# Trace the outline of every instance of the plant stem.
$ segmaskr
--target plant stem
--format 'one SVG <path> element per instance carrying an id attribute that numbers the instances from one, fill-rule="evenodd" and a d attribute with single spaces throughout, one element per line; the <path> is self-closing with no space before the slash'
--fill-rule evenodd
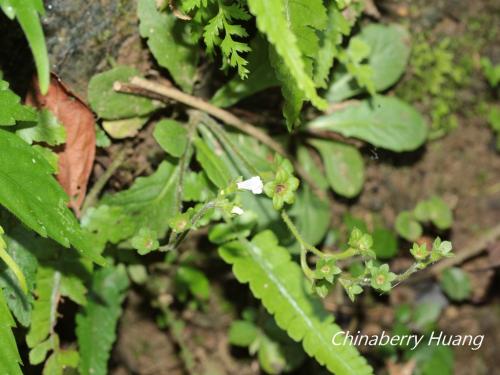
<path id="1" fill-rule="evenodd" d="M 267 134 L 253 125 L 243 121 L 233 114 L 210 103 L 202 99 L 185 93 L 172 86 L 168 86 L 149 80 L 139 77 L 131 77 L 130 83 L 120 82 L 115 82 L 113 88 L 115 91 L 148 97 L 165 101 L 174 100 L 194 108 L 198 109 L 247 134 L 258 140 L 274 151 L 291 160 L 298 175 L 311 186 L 312 190 L 319 198 L 328 200 L 332 207 L 332 203 L 326 192 L 319 188 L 315 182 L 301 165 L 288 154 L 281 144 L 275 141 Z"/>
<path id="2" fill-rule="evenodd" d="M 115 158 L 102 175 L 98 179 L 95 183 L 92 188 L 87 195 L 81 210 L 82 216 L 87 209 L 95 205 L 102 190 L 113 175 L 116 171 L 124 162 L 127 150 L 125 145 L 118 152 Z"/>
<path id="3" fill-rule="evenodd" d="M 286 212 L 286 211 L 282 210 L 281 212 L 281 216 L 285 223 L 288 227 L 293 236 L 294 236 L 302 247 L 320 257 L 325 257 L 325 254 L 321 251 L 315 247 L 306 242 L 300 234 L 298 230 Z"/>

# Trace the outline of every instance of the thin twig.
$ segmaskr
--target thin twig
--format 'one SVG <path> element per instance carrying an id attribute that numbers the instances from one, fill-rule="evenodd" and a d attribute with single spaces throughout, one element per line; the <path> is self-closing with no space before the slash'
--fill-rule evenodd
<path id="1" fill-rule="evenodd" d="M 87 209 L 95 205 L 102 190 L 118 168 L 123 164 L 127 151 L 126 146 L 123 146 L 119 151 L 115 158 L 103 174 L 100 176 L 87 195 L 81 211 L 82 215 Z"/>
<path id="2" fill-rule="evenodd" d="M 115 82 L 113 87 L 115 91 L 143 96 L 166 101 L 174 100 L 194 108 L 198 109 L 247 134 L 255 138 L 267 146 L 274 151 L 293 161 L 295 169 L 298 175 L 311 186 L 314 193 L 321 199 L 328 200 L 331 207 L 333 205 L 326 192 L 319 188 L 315 182 L 298 162 L 294 160 L 280 144 L 274 140 L 264 132 L 252 125 L 239 119 L 238 117 L 227 111 L 211 104 L 202 99 L 185 93 L 173 87 L 167 86 L 139 77 L 134 77 L 130 79 L 130 83 Z"/>

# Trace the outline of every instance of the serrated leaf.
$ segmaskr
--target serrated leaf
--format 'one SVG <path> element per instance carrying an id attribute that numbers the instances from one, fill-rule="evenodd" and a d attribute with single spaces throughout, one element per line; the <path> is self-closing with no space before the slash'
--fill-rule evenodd
<path id="1" fill-rule="evenodd" d="M 140 0 L 138 3 L 138 15 L 140 22 L 139 28 L 141 36 L 147 39 L 147 44 L 159 65 L 167 69 L 170 73 L 177 84 L 186 92 L 191 92 L 196 78 L 196 71 L 198 60 L 198 47 L 190 42 L 184 34 L 187 32 L 186 25 L 176 22 L 176 17 L 170 12 L 161 12 L 157 9 L 155 0 Z"/>
<path id="2" fill-rule="evenodd" d="M 37 69 L 38 77 L 42 93 L 46 93 L 48 89 L 50 76 L 49 67 L 49 60 L 42 27 L 39 19 L 38 14 L 44 15 L 44 10 L 42 1 L 38 0 L 3 0 L 0 2 L 3 9 L 10 8 L 8 14 L 11 18 L 15 15 L 27 39 L 35 60 L 35 64 Z"/>
<path id="3" fill-rule="evenodd" d="M 22 363 L 12 329 L 16 325 L 11 315 L 3 294 L 0 292 L 0 373 L 11 375 L 22 375 L 20 364 Z"/>
<path id="4" fill-rule="evenodd" d="M 162 120 L 156 124 L 155 129 L 153 135 L 155 139 L 165 151 L 175 157 L 180 157 L 185 151 L 188 139 L 187 138 L 187 132 L 186 128 L 176 121 L 172 120 Z"/>
<path id="5" fill-rule="evenodd" d="M 326 105 L 325 101 L 318 96 L 314 83 L 304 61 L 304 57 L 314 57 L 317 46 L 317 37 L 314 30 L 326 26 L 326 12 L 321 0 L 308 1 L 302 0 L 295 2 L 287 0 L 272 1 L 260 0 L 248 0 L 250 12 L 256 16 L 258 29 L 265 34 L 267 38 L 283 61 L 291 80 L 295 83 L 305 99 L 309 100 L 320 109 L 325 109 Z M 293 10 L 295 19 L 291 23 L 287 15 Z"/>
<path id="6" fill-rule="evenodd" d="M 113 88 L 114 82 L 126 82 L 133 77 L 141 75 L 134 67 L 123 66 L 119 66 L 102 73 L 94 75 L 89 82 L 88 91 L 88 98 L 91 108 L 96 112 L 99 117 L 109 120 L 114 120 L 144 116 L 149 114 L 161 106 L 161 104 L 150 99 L 134 95 L 116 92 Z"/>
<path id="7" fill-rule="evenodd" d="M 79 370 L 82 375 L 104 375 L 108 373 L 107 368 L 107 364 L 113 344 L 116 338 L 116 328 L 122 310 L 121 305 L 125 297 L 129 282 L 125 268 L 122 264 L 115 267 L 109 267 L 101 269 L 94 273 L 92 281 L 92 295 L 82 312 L 77 315 L 76 320 L 76 331 L 77 339 L 80 350 L 80 357 Z"/>
<path id="8" fill-rule="evenodd" d="M 219 253 L 224 260 L 233 266 L 233 271 L 237 279 L 242 283 L 248 283 L 253 295 L 260 300 L 269 313 L 273 315 L 279 327 L 286 331 L 290 337 L 296 341 L 301 341 L 305 351 L 332 372 L 338 375 L 357 375 L 372 374 L 372 370 L 354 347 L 349 345 L 341 346 L 332 345 L 331 341 L 334 334 L 342 329 L 332 322 L 332 316 L 325 311 L 319 300 L 314 298 L 306 292 L 307 288 L 303 274 L 299 266 L 290 259 L 290 255 L 287 250 L 279 246 L 277 239 L 271 231 L 265 231 L 255 236 L 251 243 L 245 240 L 232 242 L 219 248 Z"/>
<path id="9" fill-rule="evenodd" d="M 336 132 L 348 137 L 356 137 L 377 146 L 398 152 L 414 150 L 425 142 L 427 135 L 427 127 L 421 114 L 408 104 L 394 97 L 377 96 L 369 100 L 365 100 L 348 104 L 343 108 L 328 115 L 318 117 L 307 125 L 311 128 Z"/>
<path id="10" fill-rule="evenodd" d="M 337 193 L 346 197 L 351 198 L 359 194 L 362 189 L 364 180 L 364 163 L 361 155 L 357 149 L 352 146 L 337 142 L 321 140 L 315 140 L 310 143 L 321 153 L 324 164 L 327 179 L 332 189 Z"/>
<path id="11" fill-rule="evenodd" d="M 37 114 L 35 110 L 21 104 L 19 96 L 9 89 L 9 85 L 7 82 L 0 79 L 0 126 L 11 126 L 15 125 L 17 121 L 22 121 L 35 122 L 37 119 Z"/>
<path id="12" fill-rule="evenodd" d="M 207 146 L 202 139 L 198 138 L 193 141 L 196 151 L 196 158 L 209 178 L 218 188 L 222 189 L 227 187 L 231 180 L 231 176 L 229 170 L 216 153 L 222 153 L 222 150 L 216 151 Z"/>
<path id="13" fill-rule="evenodd" d="M 236 75 L 216 92 L 211 100 L 212 104 L 221 107 L 228 107 L 243 99 L 263 90 L 270 87 L 278 86 L 279 82 L 270 64 L 268 53 L 268 46 L 267 42 L 261 35 L 257 35 L 252 41 L 250 45 L 252 50 L 248 55 L 248 66 L 249 74 L 247 78 L 243 79 L 238 75 Z"/>
<path id="14" fill-rule="evenodd" d="M 168 227 L 168 219 L 176 213 L 176 186 L 178 181 L 179 167 L 166 159 L 151 176 L 138 178 L 130 188 L 115 194 L 104 196 L 99 205 L 84 221 L 85 227 L 94 233 L 100 241 L 110 241 L 114 243 L 133 237 L 142 228 L 147 228 L 156 232 L 159 238 L 164 236 Z"/>
<path id="15" fill-rule="evenodd" d="M 410 52 L 409 37 L 408 32 L 402 27 L 398 25 L 392 25 L 370 24 L 362 29 L 361 33 L 357 36 L 358 40 L 363 41 L 369 48 L 368 65 L 371 69 L 374 89 L 378 92 L 385 90 L 397 82 L 397 81 L 405 71 Z M 358 85 L 353 77 L 345 69 L 336 71 L 333 77 L 333 82 L 328 90 L 326 97 L 329 102 L 339 102 L 366 91 Z"/>
<path id="16" fill-rule="evenodd" d="M 36 124 L 27 124 L 31 126 L 21 126 L 17 127 L 16 134 L 30 144 L 34 142 L 42 142 L 52 146 L 63 144 L 66 139 L 66 131 L 64 127 L 52 113 L 48 109 L 44 109 L 40 111 L 39 110 Z"/>
<path id="17" fill-rule="evenodd" d="M 0 203 L 15 215 L 27 226 L 35 231 L 43 237 L 50 237 L 65 247 L 73 246 L 83 254 L 98 263 L 103 263 L 104 259 L 97 253 L 97 249 L 89 242 L 80 227 L 75 217 L 67 207 L 68 198 L 60 186 L 52 176 L 52 168 L 43 156 L 15 135 L 0 129 L 0 148 L 2 152 L 0 156 Z"/>

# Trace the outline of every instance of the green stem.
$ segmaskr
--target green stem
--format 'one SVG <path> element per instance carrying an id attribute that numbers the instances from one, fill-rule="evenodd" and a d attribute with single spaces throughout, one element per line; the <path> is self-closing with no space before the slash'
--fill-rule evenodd
<path id="1" fill-rule="evenodd" d="M 281 216 L 287 226 L 292 234 L 297 240 L 302 247 L 320 257 L 325 257 L 326 255 L 321 251 L 315 247 L 305 241 L 294 224 L 293 223 L 291 219 L 288 215 L 283 209 L 281 212 Z"/>
<path id="2" fill-rule="evenodd" d="M 354 256 L 357 255 L 357 250 L 356 250 L 352 248 L 348 248 L 348 249 L 342 252 L 338 253 L 331 254 L 327 254 L 326 257 L 336 260 L 341 260 L 349 258 Z"/>

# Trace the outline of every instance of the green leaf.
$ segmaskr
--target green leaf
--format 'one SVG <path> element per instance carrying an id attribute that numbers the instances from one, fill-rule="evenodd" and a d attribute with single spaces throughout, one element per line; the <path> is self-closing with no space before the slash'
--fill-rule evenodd
<path id="1" fill-rule="evenodd" d="M 46 109 L 42 109 L 38 114 L 38 121 L 34 124 L 29 123 L 27 127 L 23 126 L 17 126 L 16 134 L 30 144 L 34 142 L 42 142 L 52 146 L 63 144 L 66 140 L 66 131 L 64 127 L 50 111 Z"/>
<path id="2" fill-rule="evenodd" d="M 427 135 L 427 129 L 424 118 L 412 107 L 406 103 L 394 97 L 377 96 L 369 100 L 365 100 L 348 104 L 343 108 L 331 114 L 319 117 L 308 124 L 309 128 L 336 132 L 348 137 L 356 137 L 377 146 L 398 152 L 414 150 L 425 142 Z"/>
<path id="3" fill-rule="evenodd" d="M 379 92 L 385 90 L 394 84 L 401 77 L 405 70 L 407 65 L 410 52 L 409 37 L 408 32 L 402 27 L 398 25 L 393 25 L 371 24 L 364 27 L 359 35 L 355 37 L 365 43 L 369 48 L 368 65 L 371 69 L 372 73 L 372 78 L 375 91 Z M 357 84 L 353 76 L 344 70 L 340 70 L 334 75 L 332 84 L 327 93 L 327 98 L 329 102 L 339 102 L 361 93 L 365 90 Z"/>
<path id="4" fill-rule="evenodd" d="M 172 120 L 162 120 L 156 124 L 155 129 L 153 135 L 155 139 L 166 152 L 175 157 L 180 157 L 184 152 L 188 141 L 187 136 L 187 132 L 186 128 L 176 121 Z"/>
<path id="5" fill-rule="evenodd" d="M 352 146 L 337 142 L 320 140 L 315 140 L 310 143 L 319 150 L 325 166 L 326 176 L 331 187 L 335 192 L 343 196 L 350 198 L 354 197 L 359 194 L 363 186 L 364 178 L 364 163 L 361 155 L 357 149 Z"/>
<path id="6" fill-rule="evenodd" d="M 274 72 L 270 65 L 268 45 L 266 41 L 261 35 L 257 35 L 252 41 L 250 45 L 252 50 L 248 55 L 248 67 L 249 73 L 248 78 L 243 79 L 238 75 L 236 75 L 217 91 L 211 100 L 212 104 L 223 108 L 228 107 L 249 96 L 270 87 L 278 86 L 279 82 L 276 77 Z"/>
<path id="7" fill-rule="evenodd" d="M 176 214 L 176 186 L 178 181 L 179 167 L 166 159 L 161 163 L 156 172 L 149 176 L 136 179 L 133 185 L 128 189 L 112 195 L 105 195 L 100 204 L 84 221 L 85 227 L 96 235 L 100 241 L 110 241 L 115 243 L 134 236 L 142 228 L 147 228 L 156 232 L 159 238 L 164 236 L 168 227 L 168 219 Z"/>
<path id="8" fill-rule="evenodd" d="M 251 243 L 245 240 L 231 242 L 219 248 L 219 253 L 226 262 L 232 264 L 234 274 L 240 283 L 248 283 L 253 295 L 260 300 L 269 313 L 273 315 L 279 327 L 287 332 L 290 337 L 296 341 L 301 341 L 305 351 L 332 372 L 338 375 L 358 375 L 371 374 L 372 372 L 365 359 L 359 355 L 355 348 L 349 345 L 343 346 L 334 346 L 331 342 L 333 335 L 342 329 L 332 322 L 332 316 L 324 310 L 320 300 L 314 298 L 306 292 L 307 287 L 300 267 L 292 261 L 287 250 L 279 246 L 277 239 L 271 231 L 265 231 L 255 236 Z"/>
<path id="9" fill-rule="evenodd" d="M 124 265 L 119 265 L 101 269 L 94 273 L 92 281 L 92 296 L 83 310 L 76 316 L 76 334 L 81 356 L 79 366 L 80 373 L 84 375 L 104 375 L 108 373 L 107 364 L 113 344 L 116 338 L 116 329 L 118 321 L 122 311 L 121 306 L 129 286 L 129 282 Z"/>
<path id="10" fill-rule="evenodd" d="M 141 117 L 149 114 L 161 106 L 161 104 L 150 99 L 134 95 L 116 92 L 113 88 L 114 82 L 127 82 L 133 77 L 141 75 L 135 68 L 124 66 L 118 66 L 103 73 L 94 75 L 89 82 L 88 91 L 88 98 L 91 108 L 96 112 L 99 117 L 110 120 L 123 119 L 133 117 Z"/>
<path id="11" fill-rule="evenodd" d="M 330 208 L 328 202 L 321 200 L 314 194 L 309 186 L 304 184 L 302 189 L 298 192 L 296 202 L 290 211 L 290 215 L 294 217 L 296 226 L 303 237 L 309 244 L 316 245 L 324 238 L 330 226 L 331 218 Z"/>
<path id="12" fill-rule="evenodd" d="M 108 135 L 115 139 L 122 139 L 136 136 L 141 128 L 146 124 L 150 117 L 146 116 L 147 117 L 133 117 L 124 119 L 114 120 L 102 120 L 102 126 Z"/>
<path id="13" fill-rule="evenodd" d="M 159 65 L 167 69 L 170 73 L 177 84 L 186 92 L 191 92 L 196 78 L 196 71 L 198 60 L 198 46 L 193 44 L 188 40 L 189 28 L 189 24 L 176 22 L 176 17 L 170 12 L 161 12 L 157 9 L 155 0 L 140 0 L 138 3 L 138 15 L 140 22 L 139 30 L 142 37 L 146 38 L 148 46 Z"/>
<path id="14" fill-rule="evenodd" d="M 203 300 L 207 300 L 210 295 L 210 285 L 208 280 L 206 276 L 200 271 L 190 266 L 185 265 L 181 265 L 177 270 L 175 277 L 175 280 L 177 285 L 187 289 L 190 291 L 192 295 Z"/>
<path id="15" fill-rule="evenodd" d="M 20 364 L 22 363 L 12 329 L 16 325 L 11 315 L 3 294 L 0 292 L 0 373 L 11 375 L 22 375 Z"/>
<path id="16" fill-rule="evenodd" d="M 207 145 L 202 139 L 198 138 L 193 141 L 196 151 L 196 158 L 201 165 L 205 172 L 209 178 L 217 187 L 221 189 L 226 188 L 229 184 L 231 180 L 231 176 L 229 171 L 221 160 L 219 155 L 216 155 L 215 151 L 207 146 Z"/>
<path id="17" fill-rule="evenodd" d="M 221 223 L 217 224 L 210 228 L 208 237 L 211 242 L 217 244 L 222 244 L 231 240 L 238 238 L 239 236 L 248 237 L 256 223 L 256 215 L 251 211 L 246 211 L 241 215 L 236 217 L 228 223 Z"/>
<path id="18" fill-rule="evenodd" d="M 414 214 L 416 219 L 423 222 L 431 221 L 438 229 L 443 230 L 450 228 L 453 222 L 453 215 L 451 210 L 445 202 L 439 197 L 434 196 L 426 200 L 422 201 L 418 203 L 414 210 Z"/>
<path id="19" fill-rule="evenodd" d="M 318 40 L 314 30 L 326 26 L 326 10 L 320 0 L 291 2 L 287 0 L 272 1 L 262 0 L 249 0 L 248 5 L 251 12 L 257 19 L 257 27 L 267 38 L 283 61 L 291 78 L 301 93 L 317 107 L 321 109 L 326 109 L 326 102 L 318 96 L 314 83 L 304 61 L 304 57 L 314 57 L 317 51 Z M 286 18 L 292 11 L 294 19 Z"/>
<path id="20" fill-rule="evenodd" d="M 251 345 L 256 339 L 259 333 L 258 329 L 254 323 L 242 320 L 232 321 L 228 335 L 228 339 L 231 345 L 247 347 Z"/>
<path id="21" fill-rule="evenodd" d="M 393 232 L 389 230 L 382 228 L 377 228 L 372 232 L 373 242 L 373 249 L 377 255 L 377 259 L 389 259 L 393 257 L 397 254 L 398 248 L 397 243 L 397 239 Z"/>
<path id="22" fill-rule="evenodd" d="M 448 297 L 455 301 L 462 301 L 470 297 L 472 291 L 472 287 L 469 276 L 462 269 L 455 267 L 444 270 L 440 283 L 441 287 Z"/>
<path id="23" fill-rule="evenodd" d="M 98 254 L 93 244 L 89 242 L 87 237 L 82 231 L 75 217 L 67 206 L 68 198 L 60 186 L 51 174 L 53 169 L 47 162 L 42 155 L 32 148 L 17 136 L 11 133 L 0 129 L 0 148 L 2 152 L 0 156 L 0 203 L 15 215 L 27 226 L 35 231 L 43 237 L 50 237 L 65 247 L 73 246 L 84 255 L 99 263 L 103 263 L 104 259 Z"/>
<path id="24" fill-rule="evenodd" d="M 328 7 L 328 21 L 326 30 L 320 34 L 320 46 L 316 60 L 315 72 L 314 77 L 316 85 L 323 88 L 327 88 L 327 81 L 329 74 L 331 68 L 339 54 L 339 48 L 343 39 L 343 35 L 349 35 L 351 28 L 351 26 L 347 20 L 342 14 L 341 10 L 336 2 L 332 0 Z"/>
<path id="25" fill-rule="evenodd" d="M 409 241 L 414 241 L 421 237 L 423 230 L 421 225 L 415 219 L 411 212 L 407 211 L 403 211 L 397 215 L 395 223 L 395 228 L 398 234 Z"/>
<path id="26" fill-rule="evenodd" d="M 415 352 L 414 357 L 417 365 L 415 371 L 415 375 L 449 375 L 453 374 L 454 364 L 454 354 L 452 349 L 448 346 L 428 345 L 423 345 Z"/>
<path id="27" fill-rule="evenodd" d="M 46 94 L 48 90 L 50 77 L 49 62 L 45 40 L 42 27 L 39 19 L 38 14 L 44 15 L 44 10 L 42 1 L 38 0 L 1 0 L 0 4 L 5 13 L 12 18 L 15 15 L 27 39 L 35 60 L 38 75 L 40 90 L 42 94 Z M 10 7 L 8 12 L 4 11 Z"/>
<path id="28" fill-rule="evenodd" d="M 79 360 L 79 355 L 77 351 L 70 349 L 62 350 L 58 347 L 50 356 L 47 360 L 44 366 L 43 375 L 62 375 L 66 372 L 65 369 L 70 368 L 77 368 Z"/>
<path id="29" fill-rule="evenodd" d="M 0 220 L 0 224 L 9 232 L 3 235 L 7 245 L 7 251 L 15 262 L 19 267 L 26 280 L 27 288 L 27 293 L 23 292 L 13 272 L 4 265 L 0 263 L 0 285 L 10 309 L 20 324 L 26 327 L 30 324 L 32 305 L 34 300 L 32 293 L 35 286 L 36 272 L 38 264 L 36 257 L 30 252 L 28 247 L 25 245 L 28 239 L 26 235 L 27 231 L 19 226 L 14 227 L 4 226 L 4 220 Z"/>
<path id="30" fill-rule="evenodd" d="M 37 115 L 35 110 L 21 104 L 20 99 L 14 92 L 10 90 L 8 82 L 4 81 L 0 79 L 0 126 L 10 126 L 15 125 L 17 121 L 28 121 L 33 122 L 37 120 Z"/>
<path id="31" fill-rule="evenodd" d="M 213 185 L 209 180 L 205 172 L 196 172 L 188 171 L 184 177 L 184 182 L 183 201 L 195 201 L 199 202 L 206 201 L 212 198 L 214 198 L 217 192 L 215 190 Z"/>

